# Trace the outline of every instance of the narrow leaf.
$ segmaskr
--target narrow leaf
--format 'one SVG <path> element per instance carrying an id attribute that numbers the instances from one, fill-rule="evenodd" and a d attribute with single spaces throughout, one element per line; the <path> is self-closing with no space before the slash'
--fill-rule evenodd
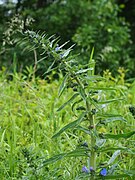
<path id="1" fill-rule="evenodd" d="M 118 90 L 116 88 L 104 87 L 95 87 L 89 86 L 89 89 L 100 90 L 106 90 L 104 91 L 109 90 Z"/>
<path id="2" fill-rule="evenodd" d="M 125 151 L 129 150 L 125 147 L 111 147 L 107 148 L 103 147 L 103 148 L 98 149 L 98 152 L 104 152 L 108 151 L 121 150 Z"/>
<path id="3" fill-rule="evenodd" d="M 82 87 L 79 87 L 78 91 L 83 100 L 86 102 L 86 98 L 85 91 Z"/>
<path id="4" fill-rule="evenodd" d="M 108 175 L 110 175 L 114 174 L 115 171 L 120 161 L 118 161 L 118 162 L 114 164 L 110 167 L 108 171 Z"/>
<path id="5" fill-rule="evenodd" d="M 73 44 L 71 47 L 66 50 L 65 49 L 62 53 L 64 54 L 62 54 L 62 58 L 67 57 L 71 51 L 73 49 L 71 48 L 75 46 Z M 60 48 L 61 48 L 61 47 L 60 46 Z"/>
<path id="6" fill-rule="evenodd" d="M 54 163 L 66 157 L 75 157 L 80 156 L 78 157 L 83 156 L 90 156 L 86 153 L 90 151 L 90 149 L 83 148 L 79 148 L 77 149 L 76 149 L 70 152 L 66 153 L 62 153 L 54 156 L 44 161 L 42 166 L 42 167 L 39 167 L 41 168 L 44 166 L 46 166 L 50 164 Z"/>
<path id="7" fill-rule="evenodd" d="M 90 70 L 93 70 L 93 68 L 86 68 L 88 69 L 83 69 L 76 72 L 75 74 L 81 74 L 86 72 Z"/>
<path id="8" fill-rule="evenodd" d="M 73 102 L 72 108 L 73 113 L 74 111 L 74 109 L 76 105 L 83 101 L 81 98 L 80 100 L 79 100 L 74 103 Z"/>
<path id="9" fill-rule="evenodd" d="M 79 94 L 77 93 L 75 93 L 70 99 L 61 106 L 60 107 L 57 111 L 58 111 L 62 110 L 65 106 L 72 102 Z"/>
<path id="10" fill-rule="evenodd" d="M 81 126 L 77 126 L 75 129 L 83 131 L 85 133 L 90 135 L 91 134 L 90 130 Z"/>
<path id="11" fill-rule="evenodd" d="M 106 114 L 102 113 L 103 114 L 98 113 L 98 117 L 109 117 L 107 118 L 113 117 L 117 117 L 115 118 L 119 117 L 123 117 L 121 115 L 117 114 L 110 114 L 104 113 Z"/>
<path id="12" fill-rule="evenodd" d="M 120 98 L 116 98 L 118 99 L 113 99 L 104 101 L 100 101 L 97 103 L 101 104 L 105 104 L 114 102 L 119 101 L 124 99 Z"/>
<path id="13" fill-rule="evenodd" d="M 67 153 L 66 157 L 71 157 L 84 156 L 90 156 L 86 153 L 90 151 L 90 149 L 86 148 L 78 148 L 74 150 L 74 151 Z"/>
<path id="14" fill-rule="evenodd" d="M 96 76 L 86 76 L 85 79 L 93 81 L 94 80 L 105 80 L 105 78 L 104 77 L 95 75 Z"/>
<path id="15" fill-rule="evenodd" d="M 91 53 L 89 61 L 89 63 L 91 63 L 93 59 L 94 49 L 94 48 L 93 46 Z"/>
<path id="16" fill-rule="evenodd" d="M 98 105 L 98 103 L 97 103 L 89 96 L 88 95 L 89 100 L 91 103 L 92 104 L 97 108 L 100 113 L 101 109 Z"/>
<path id="17" fill-rule="evenodd" d="M 52 71 L 54 69 L 52 69 L 56 61 L 54 60 L 50 66 L 49 66 L 47 70 L 43 75 L 44 75 Z"/>
<path id="18" fill-rule="evenodd" d="M 135 134 L 135 131 L 132 131 L 132 132 L 121 134 L 116 134 L 118 135 L 112 134 L 100 134 L 102 138 L 109 139 L 116 139 L 116 140 L 121 138 L 125 138 L 125 139 L 129 138 Z"/>
<path id="19" fill-rule="evenodd" d="M 61 153 L 63 154 L 56 155 L 44 161 L 42 167 L 53 163 L 59 160 L 60 160 L 66 156 L 66 153 Z"/>
<path id="20" fill-rule="evenodd" d="M 64 47 L 65 45 L 69 43 L 69 41 L 66 42 L 59 47 L 60 49 Z"/>
<path id="21" fill-rule="evenodd" d="M 93 47 L 90 55 L 89 64 L 88 62 L 89 66 L 88 67 L 93 69 L 89 71 L 88 70 L 88 74 L 87 72 L 88 76 L 94 75 L 95 67 L 95 62 L 93 58 L 94 51 L 94 47 Z"/>
<path id="22" fill-rule="evenodd" d="M 104 123 L 108 123 L 116 121 L 121 121 L 126 122 L 128 121 L 121 116 L 117 116 L 119 117 L 112 117 L 108 118 L 103 121 Z"/>
<path id="23" fill-rule="evenodd" d="M 66 82 L 68 78 L 68 76 L 70 75 L 66 74 L 59 89 L 59 94 L 58 92 L 59 97 L 60 97 L 64 90 L 66 86 Z"/>
<path id="24" fill-rule="evenodd" d="M 52 138 L 56 138 L 57 137 L 62 133 L 67 130 L 67 129 L 77 127 L 75 126 L 80 125 L 78 124 L 82 122 L 84 117 L 86 113 L 82 113 L 80 117 L 76 120 L 70 123 L 65 126 L 58 132 L 54 135 L 53 136 Z"/>
<path id="25" fill-rule="evenodd" d="M 109 165 L 114 162 L 114 161 L 120 153 L 122 151 L 118 150 L 114 152 L 112 156 L 108 162 L 108 166 Z"/>

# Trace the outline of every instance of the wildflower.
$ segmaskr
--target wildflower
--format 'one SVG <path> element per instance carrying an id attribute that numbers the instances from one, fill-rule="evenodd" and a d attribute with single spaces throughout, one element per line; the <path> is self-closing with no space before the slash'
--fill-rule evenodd
<path id="1" fill-rule="evenodd" d="M 82 167 L 82 172 L 89 173 L 89 171 L 87 167 L 85 166 Z"/>
<path id="2" fill-rule="evenodd" d="M 60 47 L 58 45 L 55 49 L 56 52 L 60 50 Z"/>
<path id="3" fill-rule="evenodd" d="M 90 172 L 94 171 L 93 167 L 90 167 Z"/>
<path id="4" fill-rule="evenodd" d="M 95 174 L 95 169 L 94 171 L 93 167 L 90 167 L 90 172 L 93 177 Z"/>
<path id="5" fill-rule="evenodd" d="M 100 171 L 100 175 L 105 176 L 107 175 L 107 170 L 108 169 L 104 168 Z"/>

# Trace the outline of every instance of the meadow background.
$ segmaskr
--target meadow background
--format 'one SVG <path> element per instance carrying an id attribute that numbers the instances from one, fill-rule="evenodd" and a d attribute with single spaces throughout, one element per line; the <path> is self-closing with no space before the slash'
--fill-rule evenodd
<path id="1" fill-rule="evenodd" d="M 85 68 L 89 62 L 92 50 L 94 46 L 93 58 L 95 62 L 95 79 L 89 80 L 93 87 L 97 92 L 92 91 L 92 97 L 95 102 L 99 101 L 100 107 L 105 113 L 117 115 L 121 117 L 117 122 L 114 116 L 108 124 L 100 123 L 97 130 L 100 135 L 110 133 L 115 135 L 120 134 L 127 134 L 132 131 L 134 136 L 121 138 L 108 139 L 102 154 L 97 152 L 97 174 L 100 174 L 98 179 L 135 179 L 135 72 L 135 32 L 134 27 L 135 3 L 132 1 L 99 0 L 93 1 L 83 0 L 55 0 L 51 1 L 35 0 L 25 1 L 27 0 L 9 1 L 1 1 L 0 8 L 0 87 L 0 177 L 2 180 L 11 179 L 47 179 L 45 180 L 89 179 L 87 172 L 82 172 L 82 167 L 88 166 L 88 158 L 83 154 L 72 153 L 61 156 L 61 154 L 73 152 L 81 147 L 87 146 L 91 146 L 89 134 L 79 130 L 76 127 L 67 129 L 57 138 L 51 138 L 61 129 L 72 121 L 75 121 L 80 112 L 76 107 L 76 101 L 69 102 L 61 111 L 57 111 L 64 103 L 68 101 L 77 90 L 72 81 L 72 76 L 66 83 L 65 76 L 67 72 L 61 61 L 65 62 L 72 61 L 76 63 L 75 68 L 79 70 L 78 76 L 83 79 L 84 77 L 79 74 L 88 72 Z M 102 177 L 100 172 L 103 167 L 106 167 L 110 177 Z M 102 120 L 101 116 L 97 115 L 97 122 Z M 60 88 L 63 91 L 59 97 Z M 82 101 L 81 107 L 85 105 Z M 83 123 L 86 128 L 87 124 Z M 111 102 L 107 102 L 110 98 Z M 100 104 L 104 100 L 105 103 Z M 43 44 L 47 45 L 44 48 Z M 94 75 L 89 77 L 94 78 Z M 101 142 L 101 149 L 103 144 Z"/>

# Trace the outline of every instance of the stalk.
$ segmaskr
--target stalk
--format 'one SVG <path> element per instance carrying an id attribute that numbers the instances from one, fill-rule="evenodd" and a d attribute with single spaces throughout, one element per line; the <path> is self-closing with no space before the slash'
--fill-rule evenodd
<path id="1" fill-rule="evenodd" d="M 88 101 L 87 99 L 86 104 L 88 115 L 88 119 L 90 124 L 89 128 L 90 128 L 91 133 L 90 137 L 91 135 L 91 150 L 90 163 L 89 161 L 90 167 L 92 167 L 95 172 L 96 170 L 96 155 L 95 148 L 96 142 L 96 138 L 94 134 L 95 130 L 95 128 L 94 115 L 91 114 L 91 106 L 89 102 Z M 89 179 L 93 180 L 95 179 L 94 176 L 94 174 L 91 175 L 93 176 Z"/>
<path id="2" fill-rule="evenodd" d="M 80 80 L 72 71 L 70 66 L 66 63 L 65 63 L 68 68 L 70 73 L 71 73 L 78 84 L 83 91 L 85 98 L 86 96 L 85 104 L 86 102 L 86 107 L 89 123 L 89 128 L 91 132 L 90 139 L 91 137 L 91 153 L 89 161 L 90 167 L 92 167 L 94 171 L 92 172 L 96 171 L 96 155 L 95 148 L 96 142 L 96 138 L 94 134 L 94 133 L 96 129 L 95 127 L 94 116 L 91 111 L 92 110 L 91 105 L 89 101 L 89 98 L 87 98 L 87 95 L 85 91 L 84 86 L 82 82 Z M 93 62 L 93 70 L 89 72 L 88 76 L 89 75 L 94 75 L 94 71 L 95 65 L 94 61 L 92 59 L 93 53 L 92 53 L 90 58 L 90 62 Z M 91 173 L 91 175 L 90 180 L 94 180 L 95 179 L 94 177 L 94 173 Z"/>
<path id="3" fill-rule="evenodd" d="M 91 104 L 89 103 L 89 99 L 86 99 L 86 109 L 88 113 L 89 126 L 91 133 L 91 154 L 89 162 L 90 166 L 91 167 L 92 167 L 95 172 L 96 170 L 96 155 L 95 148 L 96 142 L 96 138 L 94 134 L 95 130 L 96 130 L 95 127 L 94 116 L 91 112 L 92 108 L 91 110 Z M 82 88 L 84 88 L 82 83 L 81 82 L 78 77 L 75 76 L 75 78 L 77 82 L 80 86 Z M 89 178 L 92 180 L 96 179 L 94 178 L 94 174 L 91 174 L 93 175 Z M 87 97 L 85 91 L 84 89 L 85 96 Z"/>
<path id="4" fill-rule="evenodd" d="M 86 104 L 86 106 L 88 114 L 88 118 L 90 126 L 91 136 L 90 134 L 91 138 L 91 150 L 90 163 L 89 161 L 90 167 L 92 167 L 95 172 L 96 170 L 96 153 L 95 148 L 96 142 L 96 138 L 94 134 L 96 129 L 94 120 L 94 116 L 91 111 L 92 110 L 91 105 L 89 101 L 89 99 L 87 99 Z M 93 48 L 91 53 L 89 62 L 90 66 L 90 68 L 94 68 L 88 72 L 88 76 L 92 76 L 90 75 L 94 76 L 95 66 L 95 61 L 93 59 L 94 48 Z M 96 179 L 94 177 L 94 173 L 90 174 L 92 175 L 90 179 L 92 180 Z"/>

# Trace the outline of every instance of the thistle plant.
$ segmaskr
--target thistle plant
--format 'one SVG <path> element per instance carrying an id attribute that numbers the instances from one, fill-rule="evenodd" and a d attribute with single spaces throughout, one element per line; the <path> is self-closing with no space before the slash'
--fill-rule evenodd
<path id="1" fill-rule="evenodd" d="M 115 162 L 116 158 L 124 152 L 129 153 L 134 153 L 132 150 L 125 146 L 117 145 L 111 145 L 112 141 L 119 140 L 123 141 L 129 138 L 135 134 L 134 130 L 127 133 L 107 133 L 106 128 L 108 126 L 114 128 L 113 123 L 119 121 L 126 124 L 127 120 L 121 115 L 113 113 L 107 112 L 107 107 L 110 103 L 114 103 L 123 100 L 124 96 L 120 89 L 117 89 L 113 87 L 104 87 L 103 85 L 107 79 L 101 76 L 95 75 L 95 60 L 93 59 L 94 49 L 92 49 L 91 55 L 88 63 L 84 65 L 80 65 L 72 55 L 70 55 L 73 46 L 66 50 L 65 51 L 64 47 L 66 43 L 60 46 L 58 38 L 54 38 L 54 36 L 48 38 L 45 34 L 36 33 L 32 31 L 25 32 L 25 41 L 31 42 L 31 50 L 40 48 L 43 58 L 37 61 L 37 63 L 45 59 L 46 56 L 51 57 L 53 60 L 45 73 L 46 74 L 56 69 L 58 73 L 63 72 L 64 76 L 63 80 L 60 86 L 58 94 L 60 98 L 63 94 L 63 92 L 70 88 L 72 91 L 72 97 L 69 99 L 57 109 L 57 113 L 58 112 L 65 109 L 69 105 L 71 105 L 72 110 L 76 119 L 65 126 L 54 134 L 52 138 L 54 139 L 59 137 L 63 132 L 70 130 L 75 130 L 82 131 L 85 135 L 89 137 L 88 142 L 77 148 L 72 151 L 59 154 L 43 161 L 43 166 L 46 166 L 57 161 L 67 157 L 79 157 L 83 156 L 87 157 L 87 161 L 80 171 L 78 178 L 84 178 L 93 180 L 96 179 L 111 179 L 128 177 L 129 179 L 132 175 L 132 173 L 127 171 L 119 172 L 121 174 L 115 173 L 119 165 L 120 161 Z M 121 97 L 109 99 L 105 98 L 109 90 L 113 92 L 118 91 Z M 104 152 L 110 152 L 111 154 L 110 158 L 105 162 L 99 162 L 99 157 L 97 155 L 101 157 L 103 156 Z M 100 86 L 100 82 L 103 84 Z"/>

